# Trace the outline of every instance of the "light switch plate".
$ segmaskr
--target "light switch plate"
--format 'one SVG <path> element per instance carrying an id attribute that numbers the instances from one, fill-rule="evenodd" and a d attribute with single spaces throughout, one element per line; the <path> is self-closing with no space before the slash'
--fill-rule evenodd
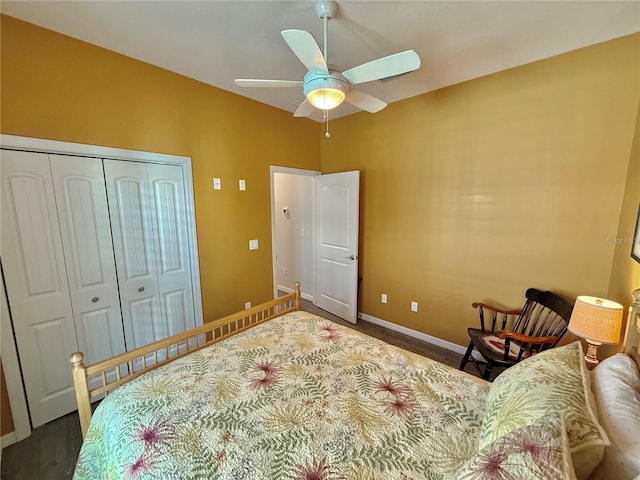
<path id="1" fill-rule="evenodd" d="M 383 293 L 381 295 L 381 303 L 386 304 L 387 302 L 387 294 Z"/>
<path id="2" fill-rule="evenodd" d="M 417 312 L 418 310 L 418 303 L 414 301 L 412 301 L 411 304 L 411 311 L 413 312 Z"/>
<path id="3" fill-rule="evenodd" d="M 216 190 L 220 190 L 221 188 L 221 182 L 220 178 L 213 178 L 213 189 Z"/>
<path id="4" fill-rule="evenodd" d="M 249 240 L 249 250 L 255 250 L 259 248 L 259 246 L 258 239 L 251 239 L 253 240 Z"/>
<path id="5" fill-rule="evenodd" d="M 240 179 L 239 182 L 239 190 L 241 191 L 245 191 L 246 189 L 246 183 L 244 179 Z"/>

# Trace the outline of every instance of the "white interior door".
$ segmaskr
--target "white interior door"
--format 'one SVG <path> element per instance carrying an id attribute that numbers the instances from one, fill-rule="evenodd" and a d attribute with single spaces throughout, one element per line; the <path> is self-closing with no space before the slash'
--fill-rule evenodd
<path id="1" fill-rule="evenodd" d="M 358 263 L 359 194 L 359 171 L 352 171 L 316 176 L 316 216 L 315 220 L 316 242 L 315 266 L 316 274 L 316 286 L 315 305 L 352 323 L 357 323 Z"/>
<path id="2" fill-rule="evenodd" d="M 103 169 L 101 159 L 56 155 L 50 155 L 52 175 L 62 238 L 79 349 L 85 354 L 85 364 L 95 363 L 125 351 L 124 338 L 118 291 Z"/>
<path id="3" fill-rule="evenodd" d="M 2 195 L 1 255 L 16 341 L 19 354 L 32 423 L 36 427 L 76 409 L 70 365 L 68 359 L 71 353 L 78 350 L 61 240 L 48 155 L 44 154 L 3 150 L 1 159 Z"/>

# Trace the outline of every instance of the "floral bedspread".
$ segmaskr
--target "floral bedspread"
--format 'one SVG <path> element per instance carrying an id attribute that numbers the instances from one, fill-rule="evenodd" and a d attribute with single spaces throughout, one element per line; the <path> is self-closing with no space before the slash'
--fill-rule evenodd
<path id="1" fill-rule="evenodd" d="M 120 479 L 349 480 L 390 480 L 445 479 L 474 454 L 483 417 L 489 383 L 306 312 L 294 312 L 275 319 L 146 374 L 111 393 L 96 409 L 76 465 L 74 480 Z"/>

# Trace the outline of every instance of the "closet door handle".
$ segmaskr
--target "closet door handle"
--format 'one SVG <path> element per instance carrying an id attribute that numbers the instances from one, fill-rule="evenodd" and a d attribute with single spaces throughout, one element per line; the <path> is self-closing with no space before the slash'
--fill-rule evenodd
<path id="1" fill-rule="evenodd" d="M 99 301 L 99 297 L 95 296 L 97 297 L 94 297 L 90 300 L 94 303 L 98 302 Z"/>
<path id="2" fill-rule="evenodd" d="M 145 289 L 144 287 L 139 287 L 138 290 L 139 292 L 143 292 Z"/>

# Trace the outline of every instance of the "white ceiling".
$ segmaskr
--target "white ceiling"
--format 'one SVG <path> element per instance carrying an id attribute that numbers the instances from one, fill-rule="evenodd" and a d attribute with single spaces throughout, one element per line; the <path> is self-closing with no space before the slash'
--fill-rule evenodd
<path id="1" fill-rule="evenodd" d="M 586 46 L 640 31 L 640 1 L 390 1 L 338 0 L 339 10 L 329 24 L 328 64 L 340 71 L 405 49 L 415 49 L 423 63 L 419 70 L 394 79 L 360 84 L 358 88 L 389 103 L 461 82 Z M 234 85 L 234 78 L 256 78 L 302 80 L 306 70 L 281 37 L 280 31 L 289 28 L 306 30 L 312 33 L 322 48 L 322 21 L 314 13 L 314 1 L 11 1 L 1 0 L 0 9 L 3 13 L 126 55 L 293 113 L 304 95 L 298 88 L 241 88 Z M 334 118 L 356 112 L 356 108 L 344 103 L 331 113 Z"/>

